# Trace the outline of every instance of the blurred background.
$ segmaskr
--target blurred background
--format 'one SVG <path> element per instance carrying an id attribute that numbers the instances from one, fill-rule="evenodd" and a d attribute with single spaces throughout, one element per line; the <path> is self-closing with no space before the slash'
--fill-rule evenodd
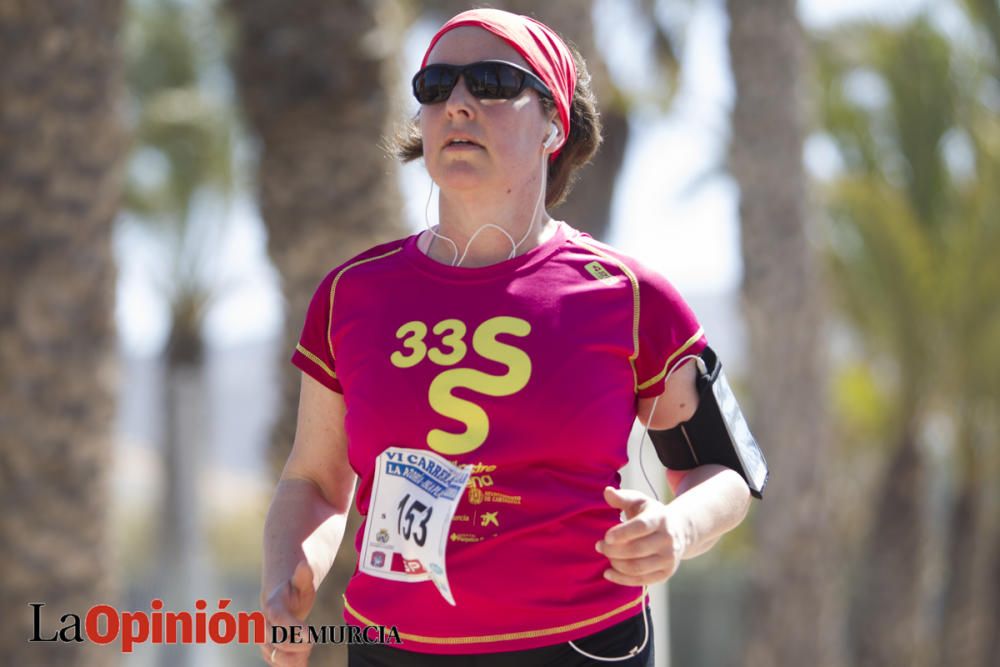
<path id="1" fill-rule="evenodd" d="M 606 142 L 565 205 L 551 213 L 661 270 L 689 300 L 729 371 L 772 469 L 767 498 L 709 554 L 684 563 L 656 604 L 660 665 L 987 666 L 1000 654 L 1000 445 L 1000 8 L 995 0 L 567 0 L 542 4 L 512 0 L 491 5 L 535 15 L 576 44 L 586 56 L 606 129 Z M 83 614 L 97 602 L 144 610 L 158 596 L 168 610 L 191 609 L 194 599 L 232 599 L 231 611 L 257 609 L 262 519 L 291 440 L 299 374 L 287 363 L 314 287 L 329 269 L 371 245 L 412 233 L 437 218 L 422 164 L 400 166 L 381 149 L 383 137 L 417 109 L 407 87 L 429 37 L 446 18 L 473 5 L 451 0 L 33 0 L 0 0 L 0 658 L 0 665 L 244 665 L 259 660 L 249 646 L 141 646 L 125 657 L 116 645 L 32 643 L 32 602 L 43 602 L 42 635 L 53 635 L 63 613 Z M 347 539 L 312 623 L 340 623 L 339 600 L 355 554 Z M 341 647 L 317 648 L 313 664 L 344 664 Z"/>

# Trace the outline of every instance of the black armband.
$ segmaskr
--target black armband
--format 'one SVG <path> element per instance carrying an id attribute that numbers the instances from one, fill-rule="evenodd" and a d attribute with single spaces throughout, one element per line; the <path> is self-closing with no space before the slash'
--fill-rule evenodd
<path id="1" fill-rule="evenodd" d="M 754 497 L 761 498 L 769 476 L 766 461 L 749 428 L 722 370 L 722 365 L 714 351 L 707 347 L 701 352 L 696 387 L 699 397 L 698 407 L 692 418 L 672 429 L 648 431 L 661 463 L 669 469 L 686 470 L 705 464 L 718 464 L 734 470 L 743 477 Z"/>

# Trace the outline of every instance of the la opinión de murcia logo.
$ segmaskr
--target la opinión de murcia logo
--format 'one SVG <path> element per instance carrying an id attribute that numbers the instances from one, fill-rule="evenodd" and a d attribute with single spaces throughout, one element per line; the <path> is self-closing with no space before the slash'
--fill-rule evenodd
<path id="1" fill-rule="evenodd" d="M 228 599 L 218 599 L 218 609 L 209 614 L 207 601 L 200 599 L 195 602 L 196 611 L 163 611 L 163 600 L 155 599 L 150 602 L 150 610 L 120 611 L 108 604 L 98 604 L 87 610 L 83 617 L 72 612 L 60 615 L 58 630 L 43 630 L 42 616 L 45 603 L 39 602 L 28 603 L 33 610 L 33 633 L 28 642 L 92 642 L 99 645 L 109 645 L 120 638 L 122 653 L 132 653 L 136 644 L 195 644 L 264 643 L 268 641 L 266 619 L 261 611 L 233 613 L 227 610 L 232 601 Z M 277 626 L 271 626 L 270 642 L 277 645 L 291 643 L 402 644 L 396 626 Z"/>

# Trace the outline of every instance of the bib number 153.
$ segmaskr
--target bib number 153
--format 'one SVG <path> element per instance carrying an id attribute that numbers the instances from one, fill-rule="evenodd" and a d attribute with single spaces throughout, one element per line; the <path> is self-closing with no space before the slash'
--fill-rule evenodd
<path id="1" fill-rule="evenodd" d="M 424 546 L 427 536 L 427 525 L 433 513 L 433 507 L 425 504 L 416 499 L 411 499 L 409 492 L 402 498 L 397 506 L 398 511 L 397 526 L 397 533 L 407 540 L 411 540 L 419 546 Z M 415 521 L 416 525 L 417 530 L 413 530 Z"/>

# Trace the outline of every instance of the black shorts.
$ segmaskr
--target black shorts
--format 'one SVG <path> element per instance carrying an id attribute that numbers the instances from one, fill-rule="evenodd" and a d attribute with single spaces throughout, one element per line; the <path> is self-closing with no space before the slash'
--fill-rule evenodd
<path id="1" fill-rule="evenodd" d="M 415 652 L 380 644 L 361 644 L 349 646 L 349 667 L 511 667 L 595 667 L 599 666 L 642 667 L 652 667 L 654 663 L 653 640 L 653 626 L 648 607 L 645 612 L 648 621 L 649 637 L 644 649 L 632 659 L 613 662 L 604 662 L 591 659 L 582 655 L 566 642 L 549 646 L 526 650 L 480 654 L 450 655 Z M 602 657 L 617 657 L 627 655 L 633 648 L 641 645 L 644 638 L 643 616 L 638 614 L 626 620 L 593 634 L 573 641 L 576 646 L 590 654 Z"/>

